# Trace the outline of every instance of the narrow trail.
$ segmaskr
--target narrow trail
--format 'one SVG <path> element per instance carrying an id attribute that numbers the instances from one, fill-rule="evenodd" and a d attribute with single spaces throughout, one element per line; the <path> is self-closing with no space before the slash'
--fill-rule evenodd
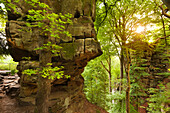
<path id="1" fill-rule="evenodd" d="M 20 77 L 16 74 L 12 76 L 7 72 L 11 72 L 8 70 L 0 70 L 0 113 L 33 113 L 33 107 L 24 106 L 23 108 L 23 106 L 19 106 L 17 101 L 16 98 L 18 94 L 20 85 L 19 86 L 19 81 Z"/>
<path id="2" fill-rule="evenodd" d="M 0 113 L 35 113 L 33 111 L 33 107 L 29 107 L 25 106 L 24 107 L 20 106 L 18 106 L 16 99 L 13 98 L 13 99 L 6 95 L 5 97 L 4 95 L 4 97 L 0 99 Z"/>

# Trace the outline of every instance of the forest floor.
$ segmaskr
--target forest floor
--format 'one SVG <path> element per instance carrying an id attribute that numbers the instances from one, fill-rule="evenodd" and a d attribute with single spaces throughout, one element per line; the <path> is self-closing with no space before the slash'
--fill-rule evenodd
<path id="1" fill-rule="evenodd" d="M 17 74 L 13 75 L 13 76 L 8 73 L 11 71 L 7 70 L 0 70 L 0 113 L 33 113 L 33 107 L 29 106 L 30 107 L 26 106 L 19 106 L 17 101 L 15 97 L 16 97 L 17 92 L 20 86 L 19 83 L 19 78 Z"/>
<path id="2" fill-rule="evenodd" d="M 29 106 L 28 108 L 27 106 L 21 107 L 22 106 L 19 107 L 17 103 L 17 100 L 13 98 L 13 99 L 6 95 L 5 97 L 4 95 L 4 97 L 0 99 L 0 113 L 33 113 L 33 108 Z"/>

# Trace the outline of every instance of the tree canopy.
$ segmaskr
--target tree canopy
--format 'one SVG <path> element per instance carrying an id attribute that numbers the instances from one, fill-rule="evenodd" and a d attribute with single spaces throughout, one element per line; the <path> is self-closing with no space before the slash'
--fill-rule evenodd
<path id="1" fill-rule="evenodd" d="M 85 69 L 83 75 L 85 78 L 85 92 L 88 99 L 98 105 L 106 109 L 110 112 L 118 113 L 122 112 L 133 113 L 141 112 L 139 107 L 146 105 L 142 105 L 147 101 L 140 95 L 151 95 L 148 99 L 151 103 L 146 109 L 151 112 L 158 112 L 162 113 L 170 109 L 166 107 L 160 107 L 161 103 L 167 103 L 165 98 L 158 97 L 158 93 L 154 88 L 154 94 L 148 93 L 148 87 L 142 83 L 144 76 L 149 78 L 149 77 L 153 76 L 151 68 L 152 63 L 150 64 L 145 64 L 153 61 L 146 58 L 151 57 L 153 53 L 166 53 L 162 56 L 166 59 L 169 57 L 165 57 L 169 52 L 169 19 L 168 17 L 169 11 L 166 11 L 166 7 L 161 1 L 157 0 L 114 0 L 100 1 L 97 2 L 97 18 L 95 24 L 96 29 L 98 34 L 97 35 L 101 45 L 103 51 L 103 55 L 90 62 Z M 153 68 L 161 68 L 166 74 L 168 67 L 165 71 L 162 66 Z M 154 103 L 156 98 L 159 98 L 161 101 Z M 165 94 L 169 91 L 165 88 L 163 91 Z M 159 48 L 166 48 L 168 49 L 156 50 Z M 149 69 L 146 65 L 150 65 Z M 169 61 L 168 59 L 167 63 L 168 65 Z M 148 68 L 150 72 L 146 70 Z M 158 73 L 156 70 L 154 73 Z M 128 92 L 128 86 L 130 89 Z M 133 99 L 137 99 L 137 100 L 133 101 Z M 140 100 L 138 100 L 139 96 Z M 166 13 L 165 15 L 164 10 Z M 160 81 L 161 79 L 157 80 Z M 129 97 L 126 96 L 129 95 Z"/>

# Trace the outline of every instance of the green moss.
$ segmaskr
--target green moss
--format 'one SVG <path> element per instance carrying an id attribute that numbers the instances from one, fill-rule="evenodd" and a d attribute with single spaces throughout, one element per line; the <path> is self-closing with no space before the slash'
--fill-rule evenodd
<path id="1" fill-rule="evenodd" d="M 75 54 L 75 45 L 72 44 L 74 43 L 65 43 L 61 44 L 62 48 L 62 52 L 61 53 L 63 58 L 67 60 L 72 59 L 73 59 L 73 58 Z"/>
<path id="2" fill-rule="evenodd" d="M 146 67 L 136 67 L 133 69 L 138 70 L 143 70 L 141 71 L 146 70 Z"/>
<path id="3" fill-rule="evenodd" d="M 145 76 L 150 76 L 150 74 L 146 72 L 143 72 L 142 75 Z"/>
<path id="4" fill-rule="evenodd" d="M 157 73 L 157 75 L 164 76 L 170 76 L 170 72 L 166 72 L 162 73 Z"/>
<path id="5" fill-rule="evenodd" d="M 101 113 L 100 110 L 99 111 L 97 108 L 96 113 Z"/>
<path id="6" fill-rule="evenodd" d="M 163 61 L 162 63 L 168 64 L 169 62 L 170 64 L 170 61 Z"/>
<path id="7" fill-rule="evenodd" d="M 141 64 L 142 67 L 147 67 L 149 65 L 147 64 Z"/>
<path id="8" fill-rule="evenodd" d="M 85 19 L 80 22 L 82 23 L 91 23 L 91 21 L 89 20 L 85 20 Z"/>

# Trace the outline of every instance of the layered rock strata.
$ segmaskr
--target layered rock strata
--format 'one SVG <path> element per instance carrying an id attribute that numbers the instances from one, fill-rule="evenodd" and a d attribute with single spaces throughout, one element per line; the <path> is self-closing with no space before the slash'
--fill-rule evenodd
<path id="1" fill-rule="evenodd" d="M 0 99 L 6 96 L 7 95 L 10 97 L 14 98 L 14 97 L 18 96 L 19 92 L 20 84 L 19 86 L 19 82 L 20 76 L 19 78 L 17 74 L 16 74 L 12 76 L 8 74 L 4 73 L 0 73 Z M 6 71 L 2 71 L 0 72 L 4 72 Z"/>
<path id="2" fill-rule="evenodd" d="M 167 84 L 169 83 L 170 79 L 169 80 L 170 74 L 170 73 L 168 69 L 170 68 L 170 45 L 167 43 L 165 42 L 169 42 L 169 41 L 168 37 L 167 40 L 163 39 L 160 39 L 156 42 L 147 46 L 145 44 L 145 49 L 138 48 L 140 49 L 133 53 L 132 62 L 131 70 L 132 68 L 133 72 L 131 74 L 131 75 L 133 78 L 133 82 L 139 84 L 139 86 L 138 87 L 134 87 L 135 90 L 133 90 L 135 95 L 132 103 L 134 104 L 137 111 L 141 113 L 145 113 L 150 112 L 145 108 L 149 108 L 147 97 L 148 99 L 154 93 L 150 93 L 148 89 L 153 88 L 160 89 L 159 84 L 163 84 L 166 88 L 168 88 Z M 170 105 L 167 103 L 166 103 L 162 103 L 166 106 Z M 139 107 L 141 106 L 145 107 L 143 108 Z"/>
<path id="3" fill-rule="evenodd" d="M 65 14 L 68 13 L 72 14 L 74 18 L 72 17 L 73 25 L 67 25 L 67 30 L 72 34 L 72 38 L 62 35 L 60 39 L 56 40 L 56 44 L 58 44 L 63 47 L 58 57 L 53 57 L 52 62 L 53 60 L 53 66 L 64 66 L 64 74 L 72 76 L 68 79 L 56 79 L 51 82 L 52 89 L 50 97 L 50 105 L 49 112 L 54 113 L 93 113 L 99 111 L 104 113 L 105 111 L 98 107 L 92 104 L 87 101 L 83 92 L 83 84 L 84 80 L 81 75 L 88 61 L 102 54 L 101 50 L 100 45 L 97 40 L 93 22 L 95 21 L 95 0 L 51 0 L 45 2 L 52 8 L 54 13 L 61 13 Z M 35 106 L 35 97 L 37 90 L 37 76 L 31 76 L 23 75 L 22 71 L 26 69 L 34 69 L 39 67 L 39 58 L 38 51 L 34 50 L 35 48 L 39 47 L 38 42 L 39 37 L 43 36 L 40 34 L 41 30 L 37 28 L 30 28 L 25 25 L 26 17 L 25 16 L 30 8 L 28 5 L 21 0 L 21 2 L 17 4 L 17 11 L 20 13 L 16 13 L 13 11 L 8 11 L 8 18 L 9 20 L 6 25 L 6 30 L 7 38 L 11 55 L 15 61 L 19 62 L 18 68 L 19 72 L 18 74 L 21 78 L 20 85 L 21 85 L 19 97 L 19 101 L 20 105 L 29 106 Z M 22 59 L 24 57 L 31 57 L 31 60 L 29 61 Z M 30 24 L 34 24 L 33 22 Z"/>

